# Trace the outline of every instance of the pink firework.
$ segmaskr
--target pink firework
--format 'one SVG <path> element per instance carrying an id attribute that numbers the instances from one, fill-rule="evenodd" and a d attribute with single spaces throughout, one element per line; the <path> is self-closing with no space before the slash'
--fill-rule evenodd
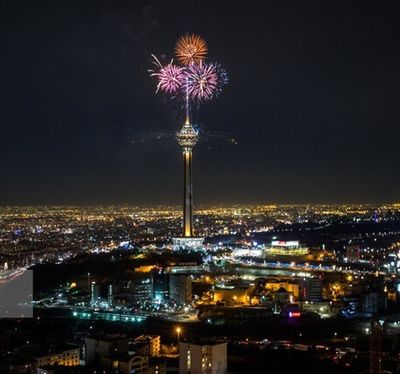
<path id="1" fill-rule="evenodd" d="M 223 70 L 219 64 L 201 62 L 200 64 L 192 64 L 187 67 L 187 89 L 190 97 L 198 101 L 204 101 L 212 99 L 220 93 L 223 85 L 227 83 L 227 76 L 225 70 Z"/>
<path id="2" fill-rule="evenodd" d="M 158 79 L 158 83 L 156 93 L 160 90 L 167 93 L 174 93 L 178 91 L 183 85 L 186 79 L 185 69 L 173 64 L 173 60 L 168 64 L 164 66 L 159 61 L 156 56 L 152 55 L 154 59 L 153 64 L 157 66 L 158 71 L 150 70 L 148 71 L 151 72 L 151 76 L 156 76 Z"/>

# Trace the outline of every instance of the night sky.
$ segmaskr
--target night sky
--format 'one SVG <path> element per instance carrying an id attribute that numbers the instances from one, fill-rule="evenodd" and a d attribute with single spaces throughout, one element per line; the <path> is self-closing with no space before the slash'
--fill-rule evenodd
<path id="1" fill-rule="evenodd" d="M 151 52 L 167 61 L 172 55 L 175 42 L 182 33 L 194 32 L 205 38 L 209 47 L 209 59 L 221 62 L 229 73 L 230 83 L 218 99 L 201 107 L 196 116 L 197 125 L 211 132 L 231 132 L 239 144 L 233 145 L 225 139 L 204 142 L 194 149 L 194 203 L 347 202 L 367 202 L 398 201 L 400 188 L 400 3 L 381 1 L 321 1 L 306 5 L 301 1 L 114 1 L 62 1 L 9 0 L 0 5 L 0 127 L 1 204 L 174 203 L 181 201 L 182 183 L 181 151 L 171 137 L 158 140 L 154 134 L 175 132 L 182 121 L 177 103 L 162 95 L 155 95 L 156 82 L 148 74 Z"/>

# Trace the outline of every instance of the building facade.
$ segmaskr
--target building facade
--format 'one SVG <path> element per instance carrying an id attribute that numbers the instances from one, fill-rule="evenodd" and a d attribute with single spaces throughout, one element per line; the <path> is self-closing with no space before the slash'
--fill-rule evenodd
<path id="1" fill-rule="evenodd" d="M 192 300 L 192 287 L 191 276 L 184 274 L 170 274 L 170 285 L 169 292 L 170 300 L 175 302 L 176 304 L 181 305 L 190 304 Z"/>
<path id="2" fill-rule="evenodd" d="M 179 374 L 227 374 L 227 343 L 211 344 L 194 344 L 183 342 L 179 342 Z"/>

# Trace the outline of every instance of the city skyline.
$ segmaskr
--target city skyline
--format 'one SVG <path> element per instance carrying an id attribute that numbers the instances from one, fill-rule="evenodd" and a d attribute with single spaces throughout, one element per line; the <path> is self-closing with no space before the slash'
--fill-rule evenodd
<path id="1" fill-rule="evenodd" d="M 193 6 L 176 1 L 170 5 L 121 2 L 112 7 L 105 4 L 84 7 L 60 1 L 56 5 L 45 1 L 39 6 L 23 1 L 6 5 L 1 13 L 2 23 L 6 30 L 2 43 L 4 69 L 0 74 L 4 85 L 0 118 L 3 128 L 0 151 L 1 167 L 5 177 L 0 187 L 0 204 L 29 204 L 178 203 L 180 199 L 179 149 L 174 141 L 157 141 L 158 132 L 176 133 L 180 120 L 176 106 L 169 99 L 154 97 L 154 87 L 146 75 L 151 63 L 151 53 L 167 56 L 178 36 L 185 32 L 196 32 L 202 35 L 229 72 L 232 80 L 227 91 L 215 102 L 202 106 L 199 126 L 209 131 L 231 133 L 238 144 L 234 145 L 225 139 L 198 144 L 194 169 L 195 203 L 216 202 L 224 203 L 389 202 L 396 201 L 400 180 L 397 172 L 399 151 L 396 143 L 400 134 L 397 109 L 399 75 L 396 70 L 400 57 L 396 42 L 398 6 L 380 7 L 372 2 L 309 6 L 289 2 L 285 7 L 269 4 L 267 12 L 256 12 L 256 4 L 241 9 L 236 5 L 213 4 L 205 2 Z M 202 23 L 205 13 L 210 17 L 210 22 Z"/>

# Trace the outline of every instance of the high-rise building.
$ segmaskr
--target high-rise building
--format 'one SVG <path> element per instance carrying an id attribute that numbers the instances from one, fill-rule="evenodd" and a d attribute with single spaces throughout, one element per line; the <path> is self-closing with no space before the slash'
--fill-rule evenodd
<path id="1" fill-rule="evenodd" d="M 174 301 L 178 305 L 190 304 L 192 300 L 192 286 L 191 277 L 186 274 L 171 274 L 169 284 L 169 292 L 170 300 Z"/>
<path id="2" fill-rule="evenodd" d="M 100 289 L 99 284 L 96 284 L 96 282 L 92 282 L 91 285 L 91 297 L 90 301 L 91 305 L 94 305 L 98 303 L 100 299 Z"/>
<path id="3" fill-rule="evenodd" d="M 108 306 L 111 307 L 112 307 L 114 303 L 113 292 L 113 285 L 111 284 L 108 285 L 108 289 L 107 292 L 108 290 L 107 296 Z"/>
<path id="4" fill-rule="evenodd" d="M 145 278 L 143 279 L 139 279 L 135 281 L 133 290 L 133 294 L 135 302 L 141 303 L 142 302 L 151 301 L 153 298 L 153 286 L 152 279 L 150 278 Z"/>
<path id="5" fill-rule="evenodd" d="M 168 274 L 162 269 L 156 269 L 152 271 L 152 281 L 153 295 L 153 299 L 157 301 L 163 301 L 169 298 L 169 274 Z"/>
<path id="6" fill-rule="evenodd" d="M 363 295 L 362 304 L 362 306 L 363 312 L 368 313 L 373 315 L 379 312 L 385 312 L 387 308 L 387 297 L 386 293 L 377 291 L 375 292 L 368 292 Z"/>
<path id="7" fill-rule="evenodd" d="M 305 298 L 307 301 L 314 302 L 320 302 L 322 299 L 322 282 L 320 278 L 310 278 L 306 280 L 305 291 Z"/>
<path id="8" fill-rule="evenodd" d="M 194 344 L 183 342 L 179 342 L 179 374 L 227 374 L 227 343 L 211 344 Z"/>

